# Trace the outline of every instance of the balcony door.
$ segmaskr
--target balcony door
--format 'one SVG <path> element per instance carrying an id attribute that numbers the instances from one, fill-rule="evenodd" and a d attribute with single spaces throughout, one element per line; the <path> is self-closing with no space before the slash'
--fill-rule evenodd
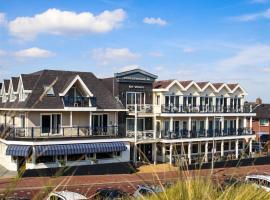
<path id="1" fill-rule="evenodd" d="M 41 117 L 41 130 L 42 134 L 47 134 L 56 135 L 61 133 L 61 114 L 42 114 Z"/>
<path id="2" fill-rule="evenodd" d="M 94 134 L 95 133 L 105 133 L 107 132 L 108 120 L 108 115 L 106 114 L 101 114 L 99 115 L 93 115 L 92 120 L 92 125 Z"/>
<path id="3" fill-rule="evenodd" d="M 179 105 L 179 96 L 176 96 L 173 95 L 169 96 L 165 96 L 165 106 L 173 106 L 178 107 Z"/>

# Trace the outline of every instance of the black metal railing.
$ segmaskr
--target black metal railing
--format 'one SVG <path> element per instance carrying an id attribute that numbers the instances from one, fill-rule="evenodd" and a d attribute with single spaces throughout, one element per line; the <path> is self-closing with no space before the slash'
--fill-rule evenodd
<path id="1" fill-rule="evenodd" d="M 188 105 L 174 104 L 171 104 L 167 105 L 161 105 L 161 112 L 164 113 L 248 113 L 252 112 L 252 108 L 248 105 L 240 106 L 231 106 L 205 105 L 196 106 Z"/>
<path id="2" fill-rule="evenodd" d="M 198 138 L 217 137 L 235 136 L 240 135 L 251 135 L 253 134 L 250 128 L 240 128 L 238 129 L 231 128 L 227 129 L 222 129 L 224 130 L 219 129 L 211 130 L 213 129 L 205 130 L 206 129 L 192 130 L 190 131 L 186 129 L 182 129 L 171 131 L 169 131 L 161 130 L 157 137 L 164 139 L 172 139 L 191 138 Z"/>
<path id="3" fill-rule="evenodd" d="M 137 112 L 144 113 L 152 113 L 153 111 L 153 105 L 151 104 L 127 104 L 126 107 L 129 111 L 130 112 L 132 113 L 135 112 L 135 108 L 137 107 Z"/>
<path id="4" fill-rule="evenodd" d="M 10 127 L 1 125 L 0 128 L 0 137 L 6 139 L 21 139 L 26 138 L 31 139 L 54 138 L 84 138 L 82 137 L 88 138 L 92 138 L 90 137 L 97 138 L 107 138 L 105 137 L 112 138 L 116 138 L 121 136 L 118 133 L 118 126 L 96 127 L 87 127 L 83 126 L 65 127 L 49 128 L 41 127 L 29 127 L 25 128 L 15 127 Z"/>
<path id="5" fill-rule="evenodd" d="M 88 106 L 96 107 L 96 98 L 94 97 L 85 97 L 79 96 L 75 97 L 65 96 L 63 98 L 64 106 L 67 107 L 90 107 Z"/>

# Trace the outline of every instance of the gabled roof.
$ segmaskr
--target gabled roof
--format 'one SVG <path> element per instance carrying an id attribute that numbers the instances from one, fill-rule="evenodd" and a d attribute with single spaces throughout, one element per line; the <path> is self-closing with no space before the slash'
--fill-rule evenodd
<path id="1" fill-rule="evenodd" d="M 78 76 L 92 93 L 95 98 L 96 96 L 97 109 L 124 109 L 123 105 L 115 99 L 111 92 L 107 89 L 105 85 L 90 72 L 63 71 L 55 70 L 43 70 L 38 72 L 30 74 L 25 74 L 21 75 L 23 83 L 24 89 L 32 91 L 24 102 L 20 102 L 17 100 L 11 105 L 9 102 L 4 105 L 7 107 L 25 108 L 48 109 L 63 109 L 64 107 L 62 99 L 58 94 L 63 90 L 65 86 L 69 85 L 74 78 Z M 54 90 L 55 96 L 47 96 L 44 87 L 46 86 L 51 86 Z"/>
<path id="2" fill-rule="evenodd" d="M 17 92 L 19 80 L 19 77 L 12 77 L 11 79 L 13 87 L 14 92 Z"/>
<path id="3" fill-rule="evenodd" d="M 156 89 L 164 89 L 168 87 L 174 80 L 163 80 L 159 81 L 155 81 L 153 84 L 153 88 Z"/>
<path id="4" fill-rule="evenodd" d="M 212 83 L 212 85 L 217 89 L 215 90 L 219 90 L 223 84 L 224 83 Z"/>
<path id="5" fill-rule="evenodd" d="M 210 82 L 196 82 L 197 84 L 200 88 L 201 89 L 202 89 Z"/>
<path id="6" fill-rule="evenodd" d="M 179 81 L 180 84 L 185 88 L 193 81 L 189 80 L 187 81 Z"/>
<path id="7" fill-rule="evenodd" d="M 39 75 L 27 74 L 21 74 L 22 82 L 24 90 L 33 90 L 33 88 L 34 88 L 37 81 L 38 81 Z"/>
<path id="8" fill-rule="evenodd" d="M 6 93 L 7 93 L 9 88 L 10 80 L 5 79 L 4 82 L 4 88 Z"/>
<path id="9" fill-rule="evenodd" d="M 119 77 L 124 76 L 135 73 L 140 73 L 150 77 L 153 79 L 157 79 L 157 76 L 144 70 L 137 68 L 139 69 L 135 69 L 122 72 L 118 73 L 115 73 L 115 77 Z"/>
<path id="10" fill-rule="evenodd" d="M 236 86 L 238 86 L 237 82 L 236 84 L 227 84 L 228 87 L 232 90 L 234 90 Z"/>

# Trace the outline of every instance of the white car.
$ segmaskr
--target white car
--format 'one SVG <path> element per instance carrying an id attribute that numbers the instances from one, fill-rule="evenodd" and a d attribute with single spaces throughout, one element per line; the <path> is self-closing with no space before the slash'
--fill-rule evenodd
<path id="1" fill-rule="evenodd" d="M 47 200 L 84 200 L 88 199 L 88 198 L 78 193 L 69 191 L 58 191 L 56 192 L 51 192 L 48 197 Z"/>
<path id="2" fill-rule="evenodd" d="M 245 180 L 246 182 L 255 184 L 257 186 L 262 188 L 268 192 L 270 192 L 270 176 L 268 175 L 248 175 L 250 176 L 246 176 Z"/>

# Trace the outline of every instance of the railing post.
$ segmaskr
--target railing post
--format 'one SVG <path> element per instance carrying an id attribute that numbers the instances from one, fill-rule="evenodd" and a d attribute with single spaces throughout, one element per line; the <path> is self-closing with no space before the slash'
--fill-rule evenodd
<path id="1" fill-rule="evenodd" d="M 31 136 L 33 140 L 34 137 L 34 127 L 32 127 L 31 130 Z"/>
<path id="2" fill-rule="evenodd" d="M 64 127 L 62 127 L 62 135 L 64 136 L 65 135 L 64 132 Z"/>
<path id="3" fill-rule="evenodd" d="M 79 125 L 77 128 L 77 135 L 79 138 Z"/>

